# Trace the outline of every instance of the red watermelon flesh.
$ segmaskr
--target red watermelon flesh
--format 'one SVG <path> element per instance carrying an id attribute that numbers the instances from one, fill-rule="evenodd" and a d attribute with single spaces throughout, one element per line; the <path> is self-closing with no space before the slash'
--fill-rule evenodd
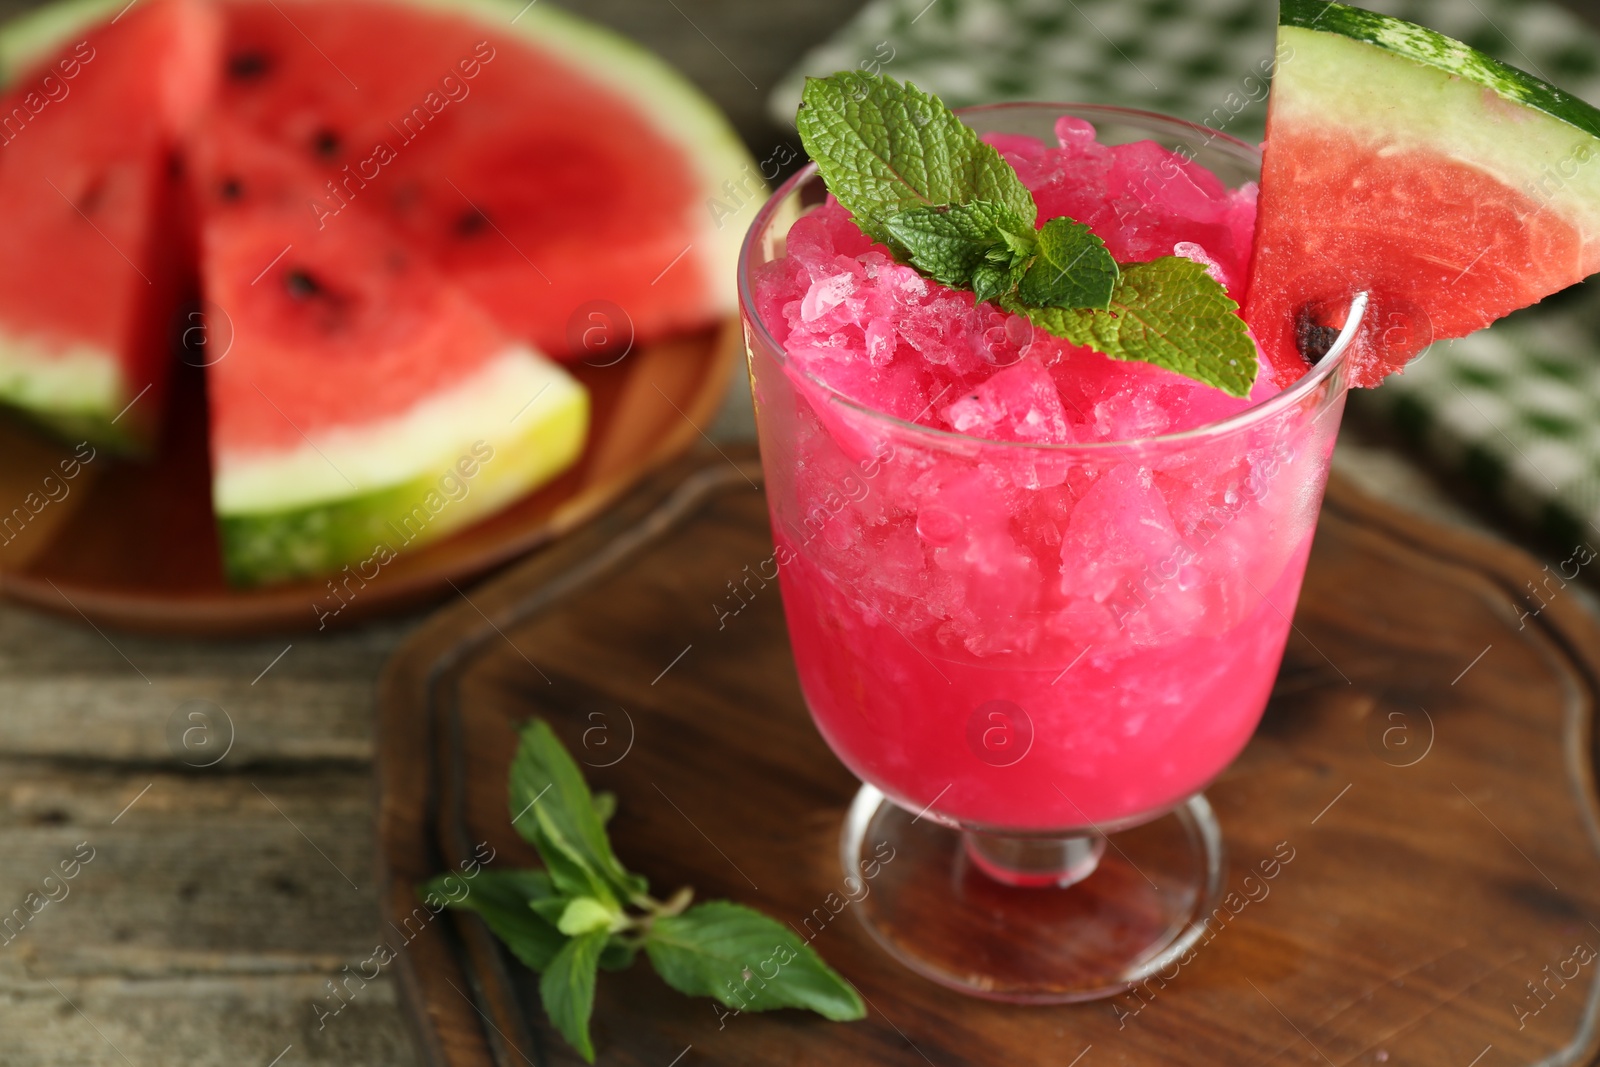
<path id="1" fill-rule="evenodd" d="M 1425 152 L 1385 153 L 1382 146 L 1352 145 L 1348 138 L 1315 129 L 1279 128 L 1264 170 L 1254 276 L 1246 314 L 1281 381 L 1293 381 L 1308 369 L 1300 346 L 1312 326 L 1341 327 L 1351 292 L 1367 291 L 1372 297 L 1349 367 L 1351 385 L 1373 387 L 1437 339 L 1459 338 L 1600 270 L 1600 259 L 1571 222 L 1474 167 Z M 1341 204 L 1338 223 L 1329 228 L 1326 213 L 1328 204 Z M 1462 210 L 1439 213 L 1418 205 L 1454 204 Z M 1351 188 L 1365 191 L 1357 202 L 1348 199 Z"/>
<path id="2" fill-rule="evenodd" d="M 712 321 L 727 308 L 728 279 L 709 274 L 730 265 L 710 254 L 712 243 L 728 247 L 736 232 L 703 239 L 714 220 L 693 160 L 629 101 L 559 53 L 511 27 L 502 4 L 404 5 L 357 0 L 341 2 L 231 0 L 228 15 L 223 105 L 231 120 L 246 123 L 299 154 L 318 171 L 317 194 L 304 210 L 331 231 L 356 203 L 378 211 L 487 309 L 506 330 L 557 356 L 568 354 L 568 321 L 580 304 L 608 300 L 626 310 L 641 341 Z M 382 47 L 374 47 L 374 25 L 382 25 Z"/>
<path id="3" fill-rule="evenodd" d="M 16 80 L 0 107 L 0 230 L 9 249 L 34 251 L 0 257 L 0 398 L 74 435 L 129 449 L 145 446 L 158 420 L 171 358 L 172 312 L 191 283 L 191 251 L 178 202 L 181 168 L 175 148 L 208 101 L 219 35 L 214 11 L 201 0 L 146 0 L 110 24 L 95 27 Z"/>
<path id="4" fill-rule="evenodd" d="M 320 230 L 306 207 L 307 191 L 315 188 L 315 173 L 301 160 L 275 145 L 221 126 L 195 150 L 203 230 L 202 257 L 205 298 L 226 320 L 227 354 L 208 369 L 213 453 L 221 459 L 302 446 L 304 432 L 361 426 L 407 411 L 421 400 L 466 378 L 512 343 L 490 318 L 434 267 L 399 239 L 366 207 L 354 204 L 338 225 Z"/>
<path id="5" fill-rule="evenodd" d="M 1351 385 L 1375 386 L 1437 340 L 1461 337 L 1600 270 L 1600 169 L 1588 164 L 1600 153 L 1600 112 L 1579 100 L 1423 27 L 1323 0 L 1281 0 L 1278 65 L 1271 91 L 1254 254 L 1245 315 L 1280 381 L 1293 382 L 1331 339 L 1355 293 L 1365 290 L 1371 301 L 1346 363 Z"/>

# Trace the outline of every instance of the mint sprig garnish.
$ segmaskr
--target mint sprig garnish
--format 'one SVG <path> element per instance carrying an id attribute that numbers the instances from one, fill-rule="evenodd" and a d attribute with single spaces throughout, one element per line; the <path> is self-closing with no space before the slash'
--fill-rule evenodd
<path id="1" fill-rule="evenodd" d="M 551 1023 L 589 1063 L 596 1057 L 589 1029 L 599 971 L 630 967 L 641 948 L 665 983 L 686 995 L 711 997 L 738 1013 L 788 1007 L 808 1009 L 839 1022 L 863 1018 L 866 1009 L 855 988 L 830 968 L 791 928 L 749 908 L 725 900 L 690 905 L 693 893 L 685 887 L 663 902 L 649 895 L 647 879 L 628 871 L 615 856 L 605 826 L 616 806 L 611 794 L 592 794 L 579 768 L 546 723 L 535 719 L 524 728 L 510 774 L 510 808 L 516 830 L 537 850 L 545 870 L 479 871 L 468 893 L 450 905 L 477 913 L 520 961 L 540 975 L 540 997 Z M 451 901 L 460 887 L 454 875 L 443 875 L 417 889 L 422 898 Z"/>
<path id="2" fill-rule="evenodd" d="M 897 259 L 943 285 L 973 291 L 978 298 L 1025 316 L 1040 329 L 1113 358 L 1149 362 L 1243 398 L 1249 394 L 1257 369 L 1255 345 L 1226 290 L 1200 264 L 1176 255 L 1140 264 L 1119 264 L 1090 228 L 1065 216 L 1049 219 L 1036 229 L 1037 205 L 1011 166 L 934 96 L 888 77 L 857 70 L 807 80 L 797 118 L 798 131 L 827 188 L 868 236 L 887 246 Z"/>

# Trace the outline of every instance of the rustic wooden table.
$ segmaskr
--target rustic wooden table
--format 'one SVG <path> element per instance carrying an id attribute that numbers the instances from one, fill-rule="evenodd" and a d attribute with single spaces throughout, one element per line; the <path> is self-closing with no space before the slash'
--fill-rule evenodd
<path id="1" fill-rule="evenodd" d="M 381 935 L 371 874 L 374 847 L 371 767 L 373 684 L 386 658 L 417 621 L 413 616 L 339 635 L 225 642 L 160 640 L 113 633 L 0 603 L 0 916 L 31 899 L 48 901 L 18 934 L 0 929 L 0 1067 L 145 1067 L 156 1064 L 411 1064 L 416 1060 L 394 987 L 387 976 L 365 986 L 345 1012 L 319 1026 L 313 1007 L 340 968 L 367 958 Z M 584 0 L 583 11 L 648 44 L 684 70 L 724 107 L 758 155 L 784 137 L 764 114 L 765 91 L 803 52 L 856 10 L 860 0 L 813 0 L 795 5 L 738 0 Z M 1339 465 L 1382 495 L 1457 521 L 1472 523 L 1400 457 L 1349 438 L 1340 448 Z M 748 399 L 735 389 L 716 433 L 727 440 L 749 436 Z M 0 0 L 0 17 L 33 6 L 26 0 Z M 76 877 L 59 879 L 64 861 Z"/>

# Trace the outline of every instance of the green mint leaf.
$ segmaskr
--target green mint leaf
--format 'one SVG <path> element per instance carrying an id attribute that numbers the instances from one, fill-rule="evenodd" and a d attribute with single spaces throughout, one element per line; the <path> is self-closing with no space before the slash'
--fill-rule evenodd
<path id="1" fill-rule="evenodd" d="M 543 971 L 561 949 L 566 939 L 553 924 L 529 909 L 529 899 L 549 897 L 555 892 L 548 875 L 541 871 L 495 871 L 484 869 L 469 881 L 452 874 L 441 875 L 418 887 L 419 896 L 426 902 L 430 895 L 456 908 L 475 912 L 523 963 L 534 971 Z M 468 888 L 465 894 L 458 896 L 462 883 Z"/>
<path id="2" fill-rule="evenodd" d="M 533 839 L 553 884 L 555 895 L 550 899 L 532 901 L 532 907 L 552 923 L 557 922 L 567 899 L 588 895 L 613 903 L 617 902 L 612 889 L 603 877 L 574 854 L 574 850 L 561 841 L 550 838 L 538 824 L 536 817 L 528 816 L 535 824 Z"/>
<path id="3" fill-rule="evenodd" d="M 997 262 L 1009 262 L 1016 265 L 1037 251 L 1038 232 L 1031 223 L 1026 223 L 1020 227 L 1009 226 L 1001 228 L 1001 236 L 1006 246 L 1007 255 L 997 250 L 991 254 L 990 258 Z M 1012 215 L 1013 220 L 1021 217 Z"/>
<path id="4" fill-rule="evenodd" d="M 973 269 L 971 280 L 971 286 L 979 302 L 986 302 L 998 300 L 1017 286 L 1025 272 L 1026 262 L 1007 267 L 989 261 Z"/>
<path id="5" fill-rule="evenodd" d="M 1148 362 L 1218 388 L 1236 397 L 1248 396 L 1257 370 L 1256 348 L 1234 303 L 1201 264 L 1180 256 L 1168 256 L 1146 263 L 1124 265 L 1108 310 L 1076 310 L 1009 303 L 1006 309 L 1027 315 L 1037 326 L 1076 345 L 1084 345 L 1113 358 Z"/>
<path id="6" fill-rule="evenodd" d="M 593 794 L 593 802 L 596 813 L 603 825 L 608 825 L 616 810 L 617 804 L 617 799 L 614 793 L 607 791 L 603 791 Z"/>
<path id="7" fill-rule="evenodd" d="M 579 897 L 565 902 L 562 913 L 557 922 L 557 929 L 566 936 L 575 937 L 598 930 L 610 931 L 611 926 L 621 913 L 618 909 L 592 897 Z"/>
<path id="8" fill-rule="evenodd" d="M 1038 255 L 1021 280 L 1017 294 L 1022 303 L 1038 307 L 1052 306 L 1068 309 L 1109 309 L 1120 271 L 1104 242 L 1085 225 L 1065 217 L 1048 220 L 1037 234 Z"/>
<path id="9" fill-rule="evenodd" d="M 964 288 L 972 285 L 975 270 L 981 266 L 1010 266 L 1014 260 L 1032 253 L 1033 233 L 1031 223 L 1004 206 L 987 201 L 974 201 L 963 204 L 913 207 L 890 218 L 886 223 L 889 234 L 907 252 L 910 264 L 924 274 L 944 284 Z"/>
<path id="10" fill-rule="evenodd" d="M 913 207 L 960 204 L 982 199 L 1006 208 L 1032 223 L 1038 213 L 1031 194 L 994 148 L 985 144 L 935 97 L 885 76 L 847 70 L 822 79 L 807 78 L 796 123 L 805 149 L 815 162 L 828 189 L 851 214 L 864 232 L 879 242 L 890 244 L 889 219 Z"/>
<path id="11" fill-rule="evenodd" d="M 548 894 L 540 895 L 531 895 L 525 905 L 551 926 L 559 928 L 559 923 L 573 897 L 573 890 L 553 884 Z"/>
<path id="12" fill-rule="evenodd" d="M 638 949 L 635 944 L 621 942 L 613 938 L 605 947 L 600 957 L 599 965 L 602 970 L 614 972 L 628 969 L 634 963 Z"/>
<path id="13" fill-rule="evenodd" d="M 576 895 L 580 892 L 579 875 L 596 897 L 629 899 L 647 892 L 646 880 L 625 870 L 614 854 L 599 810 L 580 770 L 550 728 L 542 720 L 533 720 L 525 727 L 511 769 L 509 793 L 510 810 L 518 831 L 538 849 L 553 877 L 566 892 Z"/>
<path id="14" fill-rule="evenodd" d="M 679 915 L 658 917 L 648 931 L 644 947 L 657 973 L 669 985 L 686 995 L 709 996 L 737 1010 L 760 1011 L 784 1007 L 807 1008 L 835 1021 L 862 1019 L 866 1009 L 855 989 L 827 965 L 791 928 L 751 909 L 723 900 L 695 906 Z"/>
<path id="15" fill-rule="evenodd" d="M 568 1042 L 590 1063 L 594 1062 L 595 1054 L 589 1030 L 600 958 L 610 936 L 605 931 L 594 931 L 571 939 L 559 951 L 542 974 L 539 987 L 543 1006 L 552 1023 Z"/>

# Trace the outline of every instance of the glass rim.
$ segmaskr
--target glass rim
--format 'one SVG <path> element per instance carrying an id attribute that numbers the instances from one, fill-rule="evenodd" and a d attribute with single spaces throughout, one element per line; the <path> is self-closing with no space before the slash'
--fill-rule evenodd
<path id="1" fill-rule="evenodd" d="M 801 366 L 793 368 L 830 400 L 875 422 L 946 445 L 1070 453 L 1155 448 L 1223 436 L 1266 420 L 1284 410 L 1295 407 L 1342 367 L 1368 307 L 1368 293 L 1358 292 L 1352 296 L 1345 324 L 1327 353 L 1301 377 L 1273 395 L 1228 416 L 1179 431 L 1141 437 L 1081 442 L 1027 442 L 989 439 L 912 422 L 868 406 L 848 396 Z M 754 340 L 776 353 L 784 367 L 793 367 L 785 348 L 777 342 L 755 305 L 750 266 L 757 239 L 769 228 L 780 205 L 817 174 L 817 165 L 810 161 L 775 190 L 756 215 L 742 242 L 738 262 L 738 299 L 743 317 L 756 334 Z M 1260 160 L 1260 148 L 1209 127 L 1153 111 L 1107 105 L 1018 101 L 979 105 L 955 109 L 962 116 L 1009 111 L 1049 111 L 1091 119 L 1096 115 L 1108 120 L 1161 125 L 1203 135 L 1207 144 L 1219 140 Z"/>

